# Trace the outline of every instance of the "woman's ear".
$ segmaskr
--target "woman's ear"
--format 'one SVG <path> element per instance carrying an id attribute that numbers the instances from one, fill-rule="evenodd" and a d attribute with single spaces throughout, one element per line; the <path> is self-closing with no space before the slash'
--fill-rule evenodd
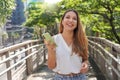
<path id="1" fill-rule="evenodd" d="M 64 24 L 63 20 L 62 21 L 62 25 L 64 29 L 63 23 Z"/>

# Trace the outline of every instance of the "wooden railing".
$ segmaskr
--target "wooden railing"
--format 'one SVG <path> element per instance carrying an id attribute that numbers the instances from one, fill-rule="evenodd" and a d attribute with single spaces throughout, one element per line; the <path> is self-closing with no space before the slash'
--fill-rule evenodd
<path id="1" fill-rule="evenodd" d="M 89 39 L 89 48 L 90 58 L 91 56 L 93 60 L 94 58 L 94 60 L 104 75 L 105 75 L 106 79 L 111 80 L 120 80 L 120 45 L 118 44 L 114 44 L 116 43 L 110 42 L 110 41 L 103 38 L 99 38 L 98 36 L 98 38 L 94 37 L 88 37 Z"/>
<path id="2" fill-rule="evenodd" d="M 8 47 L 1 49 L 0 48 L 0 80 L 23 80 L 30 74 L 38 68 L 42 63 L 46 61 L 46 55 L 47 51 L 43 43 L 42 45 L 41 42 L 38 40 L 30 40 L 22 43 L 21 43 Z M 88 36 L 89 40 L 89 53 L 91 58 L 94 59 L 94 60 L 102 72 L 108 80 L 120 80 L 120 45 L 118 44 L 113 43 L 103 38 L 89 37 Z M 1 78 L 3 75 L 4 79 L 2 78 Z"/>
<path id="3" fill-rule="evenodd" d="M 46 50 L 44 44 L 40 44 L 40 41 L 38 40 L 31 40 L 21 43 L 8 47 L 1 49 L 0 50 L 0 69 L 1 67 L 0 72 L 0 78 L 3 78 L 0 80 L 24 80 L 29 74 L 33 73 L 34 70 L 40 65 L 44 62 L 45 62 L 46 58 L 45 56 Z"/>

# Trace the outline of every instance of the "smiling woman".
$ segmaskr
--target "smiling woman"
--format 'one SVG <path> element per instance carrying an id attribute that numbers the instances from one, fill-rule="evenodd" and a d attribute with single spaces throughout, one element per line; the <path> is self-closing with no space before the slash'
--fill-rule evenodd
<path id="1" fill-rule="evenodd" d="M 45 0 L 46 3 L 56 3 L 62 1 L 60 0 L 51 0 L 53 1 L 49 0 Z"/>

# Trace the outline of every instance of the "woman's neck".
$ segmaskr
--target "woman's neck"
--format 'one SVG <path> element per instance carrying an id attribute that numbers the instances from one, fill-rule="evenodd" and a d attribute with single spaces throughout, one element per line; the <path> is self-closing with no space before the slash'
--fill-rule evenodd
<path id="1" fill-rule="evenodd" d="M 73 40 L 73 32 L 69 32 L 65 31 L 67 32 L 63 31 L 62 36 L 67 39 Z"/>
<path id="2" fill-rule="evenodd" d="M 70 46 L 73 42 L 73 33 L 71 32 L 64 32 L 63 31 L 62 36 L 68 46 Z"/>

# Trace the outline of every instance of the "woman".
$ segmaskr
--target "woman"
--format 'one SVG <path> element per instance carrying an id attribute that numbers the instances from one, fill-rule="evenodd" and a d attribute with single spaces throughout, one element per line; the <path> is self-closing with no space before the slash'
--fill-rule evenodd
<path id="1" fill-rule="evenodd" d="M 80 21 L 79 16 L 77 12 L 78 11 L 72 10 L 67 10 L 62 17 L 60 24 L 59 34 L 53 36 L 53 38 L 55 43 L 51 44 L 50 41 L 46 41 L 45 39 L 45 43 L 47 47 L 48 51 L 48 68 L 52 69 L 56 74 L 54 78 L 54 80 L 87 80 L 87 78 L 85 74 L 88 70 L 88 44 L 86 36 L 83 30 L 83 27 Z M 57 46 L 54 45 L 56 44 Z"/>

